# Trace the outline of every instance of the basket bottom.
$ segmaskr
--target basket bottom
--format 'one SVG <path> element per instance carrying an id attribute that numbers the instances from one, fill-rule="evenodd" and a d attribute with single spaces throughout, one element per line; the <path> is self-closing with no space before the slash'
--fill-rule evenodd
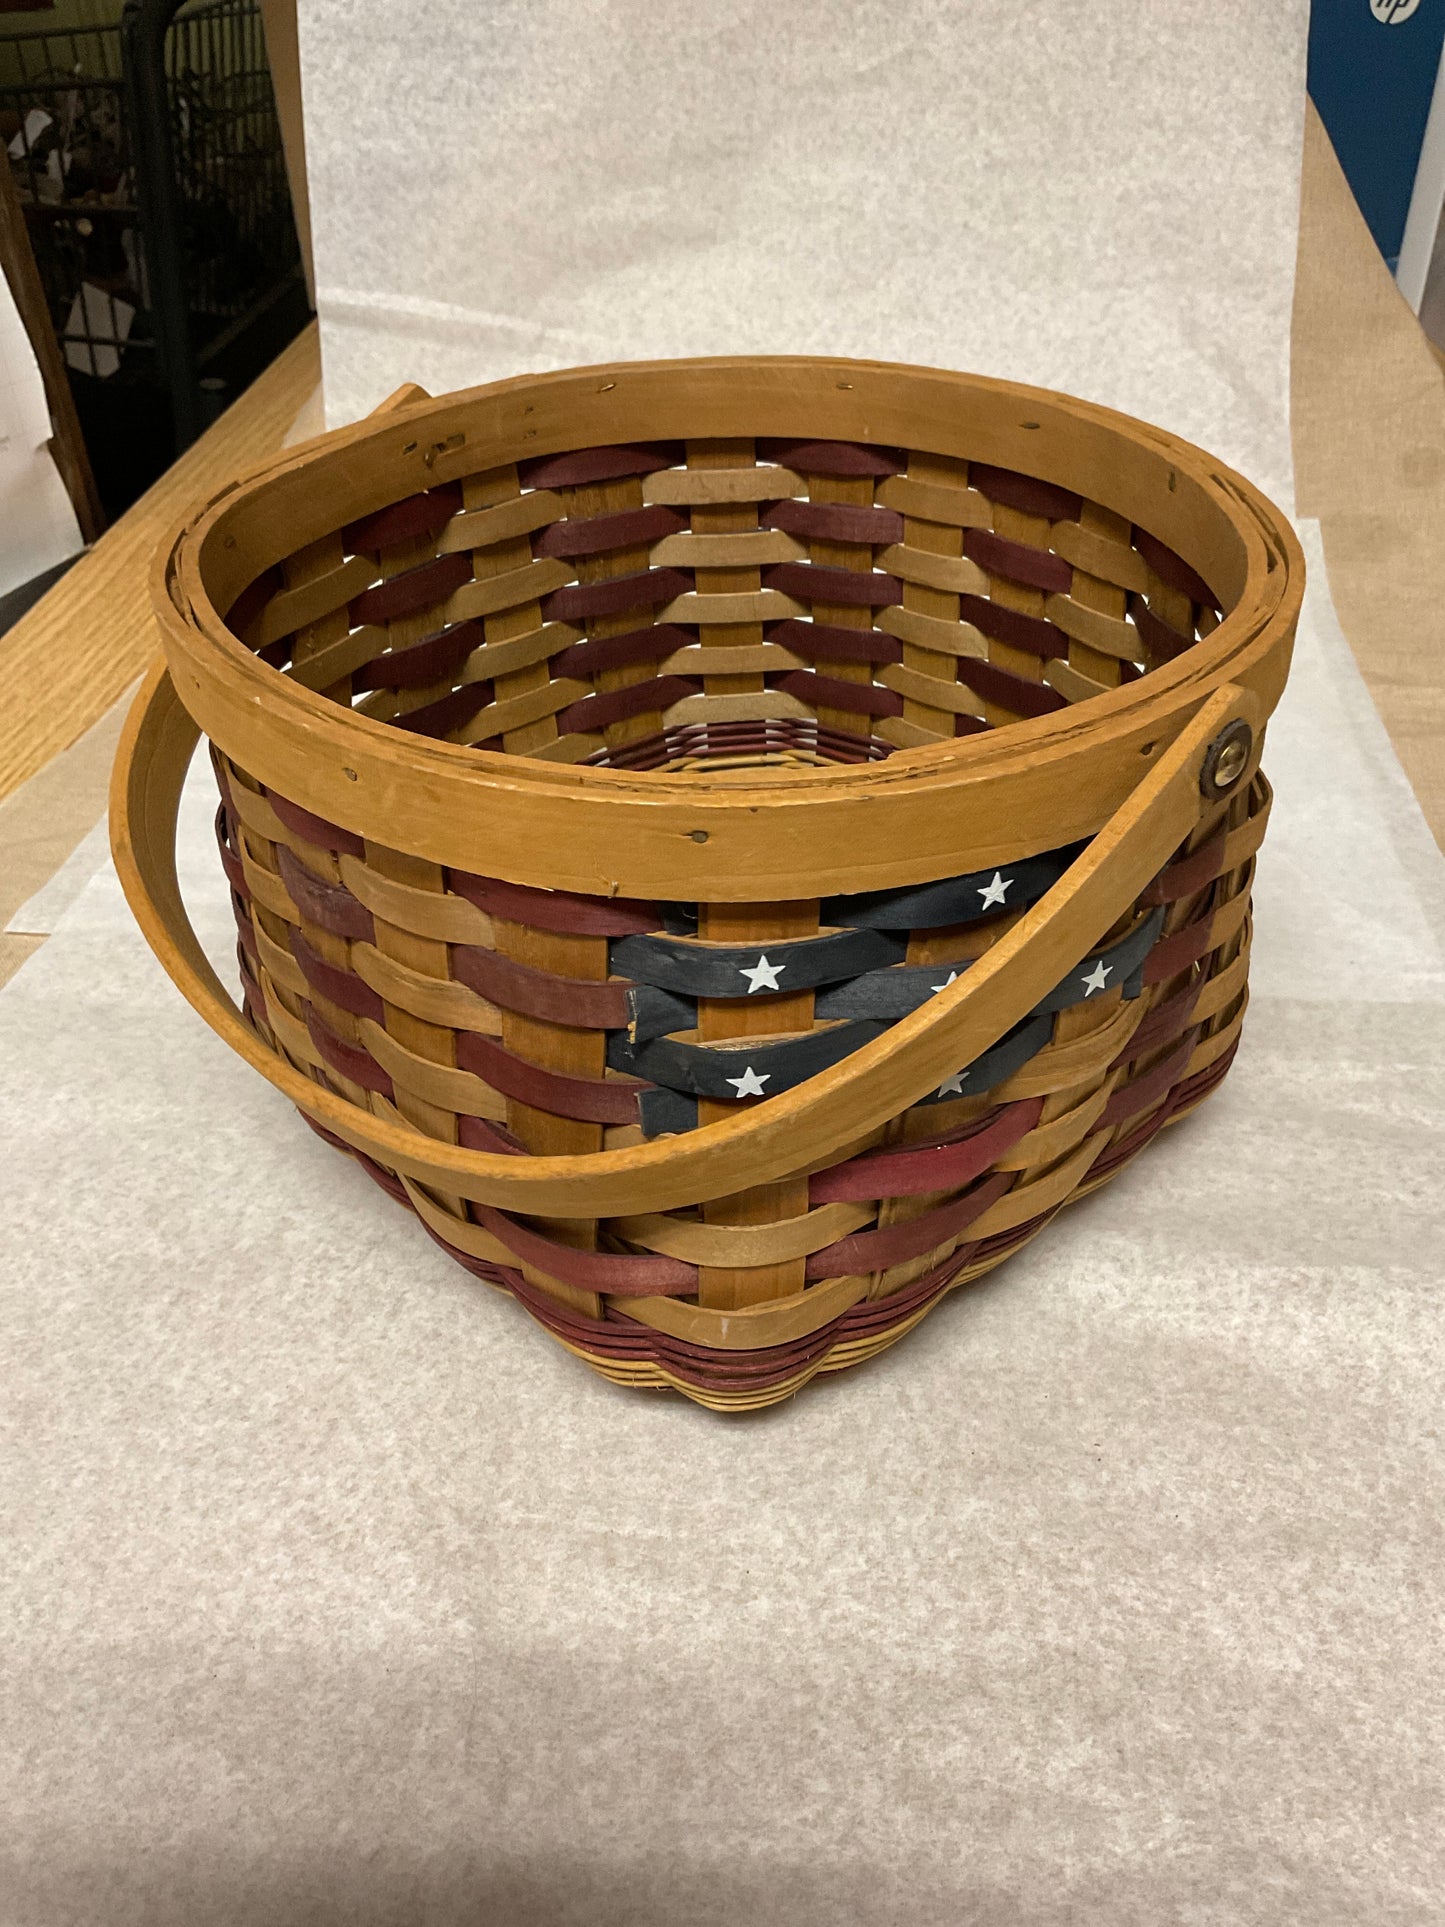
<path id="1" fill-rule="evenodd" d="M 1070 1197 L 1051 1211 L 995 1237 L 960 1246 L 936 1269 L 883 1299 L 861 1301 L 828 1324 L 790 1344 L 753 1351 L 728 1351 L 688 1343 L 617 1313 L 597 1321 L 565 1307 L 526 1281 L 520 1272 L 461 1253 L 424 1222 L 423 1229 L 472 1275 L 513 1295 L 559 1344 L 615 1384 L 674 1391 L 712 1410 L 732 1412 L 760 1409 L 792 1396 L 818 1374 L 839 1372 L 873 1357 L 907 1335 L 947 1294 L 992 1270 L 1040 1232 L 1065 1205 L 1106 1183 L 1138 1155 L 1164 1126 L 1185 1117 L 1224 1080 L 1238 1048 L 1238 1037 L 1218 1060 L 1171 1088 L 1157 1108 L 1124 1140 L 1107 1146 Z M 410 1211 L 414 1208 L 398 1178 L 309 1118 L 310 1127 L 337 1149 L 356 1159 L 383 1191 Z"/>

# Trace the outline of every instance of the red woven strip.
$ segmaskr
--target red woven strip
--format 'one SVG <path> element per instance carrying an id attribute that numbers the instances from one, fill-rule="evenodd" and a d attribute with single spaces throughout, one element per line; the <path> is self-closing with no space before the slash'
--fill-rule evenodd
<path id="1" fill-rule="evenodd" d="M 421 536 L 432 537 L 441 531 L 463 505 L 460 484 L 448 483 L 430 491 L 413 495 L 346 526 L 341 535 L 348 554 L 372 553 Z"/>
<path id="2" fill-rule="evenodd" d="M 301 915 L 334 935 L 375 942 L 375 927 L 371 912 L 345 887 L 316 877 L 283 845 L 276 845 L 278 869 L 282 882 Z"/>
<path id="3" fill-rule="evenodd" d="M 892 752 L 889 745 L 800 719 L 778 718 L 745 723 L 681 725 L 632 745 L 600 751 L 587 760 L 590 766 L 642 769 L 655 768 L 678 756 L 704 756 L 710 754 L 764 753 L 803 746 L 842 763 L 883 759 Z"/>
<path id="4" fill-rule="evenodd" d="M 901 716 L 904 708 L 903 698 L 895 692 L 874 684 L 861 684 L 810 671 L 791 671 L 778 677 L 772 686 L 807 703 L 874 716 Z"/>
<path id="5" fill-rule="evenodd" d="M 473 1032 L 456 1033 L 456 1059 L 458 1067 L 475 1073 L 503 1095 L 560 1116 L 601 1124 L 635 1124 L 638 1120 L 637 1095 L 652 1086 L 641 1080 L 580 1078 L 542 1067 L 513 1054 L 494 1040 Z"/>
<path id="6" fill-rule="evenodd" d="M 608 579 L 598 582 L 561 588 L 542 599 L 541 606 L 543 620 L 578 622 L 594 617 L 620 614 L 630 610 L 657 606 L 693 589 L 692 578 L 675 569 L 660 568 Z"/>
<path id="7" fill-rule="evenodd" d="M 1118 1088 L 1110 1098 L 1096 1128 L 1108 1129 L 1149 1108 L 1171 1090 L 1186 1066 L 1195 1046 L 1197 1034 L 1191 1029 L 1183 1038 L 1177 1048 L 1158 1065 Z"/>
<path id="8" fill-rule="evenodd" d="M 1129 599 L 1129 611 L 1142 640 L 1156 664 L 1168 663 L 1195 645 L 1195 637 L 1176 630 L 1151 611 L 1142 597 L 1132 593 Z"/>
<path id="9" fill-rule="evenodd" d="M 542 890 L 479 876 L 453 869 L 448 872 L 451 889 L 493 916 L 555 932 L 599 936 L 619 936 L 647 933 L 662 929 L 662 920 L 655 906 L 625 899 L 613 899 Z"/>
<path id="10" fill-rule="evenodd" d="M 439 737 L 470 724 L 492 700 L 495 686 L 490 682 L 476 682 L 466 684 L 432 702 L 392 718 L 392 726 L 407 732 Z"/>
<path id="11" fill-rule="evenodd" d="M 1111 1069 L 1172 1043 L 1188 1026 L 1203 987 L 1204 979 L 1200 978 L 1152 1010 L 1135 1031 L 1111 1065 Z"/>
<path id="12" fill-rule="evenodd" d="M 686 519 L 669 507 L 658 505 L 585 518 L 571 518 L 548 525 L 533 537 L 533 555 L 538 557 L 582 558 L 621 548 L 648 544 L 687 527 Z"/>
<path id="13" fill-rule="evenodd" d="M 629 1021 L 625 981 L 596 982 L 570 978 L 515 961 L 494 950 L 468 945 L 454 945 L 451 951 L 453 975 L 468 987 L 493 1004 L 554 1023 L 587 1029 L 613 1029 L 625 1027 Z"/>
<path id="14" fill-rule="evenodd" d="M 448 736 L 456 728 L 464 728 L 476 720 L 493 695 L 493 686 L 487 682 L 464 682 L 460 688 L 434 701 L 391 719 L 391 727 L 408 729 L 413 736 Z M 492 736 L 486 741 L 501 749 L 501 740 Z"/>
<path id="15" fill-rule="evenodd" d="M 1077 521 L 1081 515 L 1082 498 L 1074 492 L 1009 469 L 971 461 L 968 468 L 970 482 L 993 501 L 1026 513 L 1044 517 L 1052 521 Z"/>
<path id="16" fill-rule="evenodd" d="M 558 713 L 556 721 L 559 734 L 582 733 L 603 729 L 616 722 L 641 714 L 661 711 L 682 698 L 702 693 L 702 681 L 671 675 L 659 676 L 616 690 L 598 693 L 581 698 Z"/>
<path id="17" fill-rule="evenodd" d="M 469 620 L 438 631 L 411 644 L 377 656 L 352 673 L 352 690 L 356 693 L 382 688 L 396 689 L 425 686 L 452 677 L 476 647 L 485 642 L 485 629 L 481 621 Z"/>
<path id="18" fill-rule="evenodd" d="M 363 839 L 292 803 L 273 790 L 267 788 L 264 792 L 278 818 L 293 834 L 318 847 L 336 853 L 344 852 L 361 858 L 366 853 Z"/>
<path id="19" fill-rule="evenodd" d="M 349 619 L 353 626 L 381 624 L 415 614 L 441 603 L 458 588 L 472 579 L 472 563 L 467 553 L 457 553 L 441 556 L 400 573 L 364 592 L 349 604 Z"/>
<path id="20" fill-rule="evenodd" d="M 290 933 L 290 946 L 297 963 L 311 986 L 330 1002 L 360 1017 L 370 1018 L 380 1024 L 385 1023 L 385 1007 L 380 996 L 351 971 L 341 969 L 329 963 L 314 950 L 300 930 L 293 928 Z"/>
<path id="21" fill-rule="evenodd" d="M 1217 610 L 1221 607 L 1219 600 L 1202 578 L 1171 549 L 1142 528 L 1135 526 L 1133 532 L 1133 545 L 1161 581 L 1185 595 L 1190 601 Z"/>
<path id="22" fill-rule="evenodd" d="M 220 847 L 221 862 L 228 881 L 233 891 L 244 903 L 249 904 L 251 896 L 240 858 L 223 843 Z"/>
<path id="23" fill-rule="evenodd" d="M 988 572 L 1040 590 L 1070 593 L 1073 581 L 1073 567 L 1061 557 L 996 535 L 983 529 L 971 528 L 963 533 L 963 554 Z"/>
<path id="24" fill-rule="evenodd" d="M 985 718 L 963 713 L 954 717 L 954 737 L 960 737 L 980 733 L 985 733 L 993 727 Z"/>
<path id="25" fill-rule="evenodd" d="M 246 961 L 258 971 L 260 967 L 259 950 L 249 916 L 235 911 L 233 904 L 239 945 Z"/>
<path id="26" fill-rule="evenodd" d="M 608 446 L 544 456 L 519 465 L 519 476 L 524 488 L 537 489 L 570 487 L 648 475 L 679 464 L 682 458 L 681 448 L 674 444 Z"/>
<path id="27" fill-rule="evenodd" d="M 240 594 L 225 614 L 226 626 L 240 637 L 270 600 L 286 586 L 280 567 L 273 566 L 254 579 Z"/>
<path id="28" fill-rule="evenodd" d="M 1147 907 L 1176 901 L 1195 894 L 1211 882 L 1221 873 L 1226 835 L 1222 827 L 1195 851 L 1170 863 L 1147 888 L 1138 901 L 1141 906 Z"/>
<path id="29" fill-rule="evenodd" d="M 812 1175 L 809 1181 L 809 1205 L 840 1201 L 870 1200 L 957 1189 L 972 1182 L 1038 1124 L 1043 1100 L 1031 1099 L 1009 1105 L 963 1135 L 944 1137 L 931 1143 L 867 1153 Z"/>
<path id="30" fill-rule="evenodd" d="M 957 679 L 986 701 L 994 702 L 1022 716 L 1040 716 L 1053 713 L 1068 706 L 1066 699 L 1045 684 L 1034 683 L 999 668 L 994 664 L 970 658 L 959 658 Z"/>
<path id="31" fill-rule="evenodd" d="M 763 507 L 759 517 L 760 524 L 787 532 L 802 538 L 880 546 L 902 542 L 904 538 L 904 519 L 898 512 L 883 507 L 807 501 L 786 498 Z"/>
<path id="32" fill-rule="evenodd" d="M 959 597 L 961 619 L 970 622 L 984 634 L 1047 659 L 1067 654 L 1069 638 L 1050 621 L 1009 609 L 982 596 L 965 593 Z"/>
<path id="33" fill-rule="evenodd" d="M 765 637 L 810 660 L 859 661 L 875 664 L 901 662 L 903 654 L 901 641 L 875 629 L 851 629 L 793 618 L 788 618 L 765 627 Z"/>
<path id="34" fill-rule="evenodd" d="M 661 1254 L 620 1254 L 583 1250 L 555 1242 L 488 1205 L 474 1202 L 470 1208 L 476 1221 L 514 1253 L 548 1275 L 584 1289 L 628 1296 L 659 1296 L 696 1292 L 698 1284 L 697 1267 Z"/>
<path id="35" fill-rule="evenodd" d="M 842 442 L 798 441 L 763 438 L 757 444 L 759 462 L 775 462 L 800 474 L 833 477 L 884 477 L 901 473 L 906 465 L 904 456 L 895 449 Z"/>
<path id="36" fill-rule="evenodd" d="M 902 604 L 904 586 L 897 578 L 879 572 L 827 567 L 801 562 L 775 564 L 763 572 L 763 585 L 800 599 L 828 604 L 876 608 Z"/>
<path id="37" fill-rule="evenodd" d="M 303 1015 L 309 1035 L 318 1053 L 334 1070 L 354 1083 L 384 1096 L 394 1102 L 395 1093 L 391 1077 L 364 1048 L 338 1038 L 324 1023 L 308 1002 L 302 1000 Z"/>
<path id="38" fill-rule="evenodd" d="M 525 1147 L 504 1127 L 492 1121 L 467 1114 L 458 1114 L 457 1119 L 458 1143 L 464 1148 L 506 1155 L 529 1156 Z"/>
<path id="39" fill-rule="evenodd" d="M 564 649 L 551 661 L 552 675 L 559 677 L 583 677 L 645 661 L 653 661 L 670 654 L 676 649 L 696 643 L 698 639 L 695 631 L 673 624 L 664 623 L 633 630 L 621 635 L 587 639 Z"/>
<path id="40" fill-rule="evenodd" d="M 1211 949 L 1214 914 L 1211 909 L 1204 916 L 1155 944 L 1144 961 L 1142 976 L 1146 985 L 1166 982 L 1203 958 Z"/>
<path id="41" fill-rule="evenodd" d="M 963 1229 L 1010 1188 L 1016 1174 L 1002 1171 L 980 1182 L 965 1196 L 916 1218 L 877 1229 L 854 1233 L 808 1256 L 804 1274 L 809 1281 L 881 1270 L 922 1255 Z"/>

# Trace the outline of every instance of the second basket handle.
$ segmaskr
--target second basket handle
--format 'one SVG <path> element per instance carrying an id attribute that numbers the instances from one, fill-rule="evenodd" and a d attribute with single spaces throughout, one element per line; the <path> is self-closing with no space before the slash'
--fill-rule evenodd
<path id="1" fill-rule="evenodd" d="M 1052 888 L 954 984 L 833 1067 L 739 1115 L 683 1135 L 584 1156 L 512 1156 L 475 1152 L 434 1140 L 395 1120 L 371 1115 L 313 1082 L 267 1046 L 228 997 L 191 927 L 177 883 L 174 840 L 180 791 L 199 734 L 163 666 L 157 667 L 136 699 L 118 755 L 111 793 L 112 847 L 128 900 L 153 949 L 184 995 L 219 1035 L 311 1117 L 365 1155 L 440 1191 L 535 1215 L 566 1217 L 618 1216 L 703 1202 L 824 1165 L 929 1093 L 1019 1022 L 1127 909 L 1197 825 L 1204 799 L 1237 787 L 1250 760 L 1234 751 L 1232 781 L 1213 784 L 1210 776 L 1228 740 L 1250 746 L 1260 724 L 1254 696 L 1230 684 L 1211 693 L 1177 737 L 1153 757 L 1139 784 Z"/>

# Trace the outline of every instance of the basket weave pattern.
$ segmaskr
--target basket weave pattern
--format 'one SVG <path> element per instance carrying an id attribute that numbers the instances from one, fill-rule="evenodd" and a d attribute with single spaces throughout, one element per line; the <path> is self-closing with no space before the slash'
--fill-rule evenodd
<path id="1" fill-rule="evenodd" d="M 1220 600 L 1174 552 L 1103 505 L 1010 468 L 860 443 L 733 440 L 591 448 L 493 468 L 410 496 L 303 549 L 256 578 L 226 618 L 243 643 L 308 688 L 397 729 L 539 760 L 757 782 L 761 772 L 856 763 L 1064 711 L 1173 661 L 1219 625 Z M 973 966 L 1068 867 L 1072 846 L 924 886 L 778 902 L 652 902 L 568 894 L 454 869 L 360 836 L 307 810 L 217 752 L 220 851 L 233 892 L 246 1016 L 271 1049 L 326 1090 L 442 1142 L 494 1153 L 586 1156 L 701 1126 L 763 1102 L 836 1062 Z M 1062 960 L 1056 989 L 988 1053 L 832 1162 L 705 1205 L 597 1219 L 542 1220 L 441 1193 L 362 1155 L 366 1169 L 475 1275 L 509 1290 L 562 1342 L 618 1382 L 672 1386 L 721 1409 L 764 1404 L 894 1343 L 954 1286 L 986 1272 L 1198 1102 L 1228 1070 L 1245 1012 L 1252 865 L 1267 822 L 1269 790 L 1254 765 L 1087 955 Z"/>

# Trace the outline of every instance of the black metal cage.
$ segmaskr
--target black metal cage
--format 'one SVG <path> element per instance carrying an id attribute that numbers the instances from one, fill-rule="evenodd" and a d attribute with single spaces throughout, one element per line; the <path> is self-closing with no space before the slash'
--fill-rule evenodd
<path id="1" fill-rule="evenodd" d="M 113 26 L 0 34 L 0 124 L 103 502 L 111 515 L 127 505 L 304 324 L 308 309 L 258 0 L 128 0 Z"/>

